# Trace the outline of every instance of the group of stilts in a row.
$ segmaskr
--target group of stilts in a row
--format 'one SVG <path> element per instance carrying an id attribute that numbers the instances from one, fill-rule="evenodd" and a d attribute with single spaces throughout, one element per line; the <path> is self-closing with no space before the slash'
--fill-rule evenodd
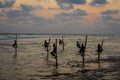
<path id="1" fill-rule="evenodd" d="M 80 53 L 82 57 L 82 62 L 84 66 L 85 56 L 85 54 L 87 42 L 87 37 L 88 37 L 86 34 L 85 43 L 80 44 L 82 43 L 79 41 L 76 42 L 76 45 L 79 50 L 79 54 Z M 103 48 L 103 39 L 101 45 L 100 43 L 98 44 L 96 52 L 97 52 L 98 56 L 98 63 L 100 60 L 100 54 L 101 54 L 103 50 L 102 46 Z M 55 43 L 53 45 L 53 49 L 50 53 L 52 56 L 56 57 L 57 51 L 57 47 Z M 45 40 L 44 45 L 44 46 L 48 54 L 49 54 L 49 52 L 47 51 L 49 46 L 47 45 L 51 44 Z M 64 40 L 62 36 L 62 39 L 59 39 L 59 46 L 63 45 L 64 48 L 65 45 Z M 64 50 L 64 49 L 63 48 L 63 50 Z"/>
<path id="2" fill-rule="evenodd" d="M 50 54 L 56 59 L 56 69 L 58 65 L 57 54 L 57 47 L 58 45 L 57 44 L 58 42 L 56 38 L 55 43 L 53 43 L 53 49 L 50 53 L 50 49 L 49 50 L 51 40 L 50 37 L 48 41 L 46 40 L 44 41 L 44 45 L 43 45 L 45 50 L 47 53 L 47 59 L 49 57 L 49 53 Z M 82 63 L 84 66 L 85 57 L 85 53 L 87 42 L 87 37 L 88 37 L 86 34 L 85 43 L 80 44 L 82 43 L 79 41 L 76 42 L 76 45 L 79 50 L 80 55 L 81 53 L 82 59 Z M 98 56 L 98 63 L 100 60 L 100 54 L 101 54 L 103 50 L 102 45 L 103 47 L 103 39 L 101 44 L 98 44 L 97 48 L 96 52 L 97 50 Z M 14 40 L 14 44 L 12 45 L 15 50 L 15 57 L 17 57 L 17 37 L 16 35 L 16 40 Z M 63 39 L 59 39 L 59 46 L 62 46 L 64 52 L 65 43 L 63 37 L 61 38 Z"/>
<path id="3" fill-rule="evenodd" d="M 50 48 L 50 42 L 51 40 L 50 37 L 48 43 L 46 39 L 44 42 L 44 47 L 47 52 L 47 57 L 48 59 L 50 53 L 55 59 L 56 61 L 56 69 L 58 65 L 57 52 L 57 50 L 58 46 L 57 48 L 58 44 L 57 46 L 58 40 L 56 39 L 54 44 L 53 42 L 53 50 L 50 52 L 49 46 Z M 59 39 L 59 45 L 60 47 L 61 45 L 64 52 L 64 47 L 65 45 L 63 37 L 61 38 L 63 39 Z"/>
<path id="4" fill-rule="evenodd" d="M 79 50 L 79 52 L 83 58 L 82 62 L 83 60 L 83 64 L 84 66 L 84 61 L 85 53 L 87 42 L 87 37 L 86 35 L 85 44 L 82 43 L 82 46 L 80 41 L 81 40 L 77 41 L 76 45 Z M 96 52 L 97 52 L 98 58 L 98 63 L 100 60 L 100 54 L 101 54 L 103 50 L 102 46 L 103 48 L 103 41 L 104 43 L 103 39 L 101 45 L 99 42 L 98 44 Z"/>
<path id="5" fill-rule="evenodd" d="M 51 38 L 50 40 L 50 37 L 48 43 L 46 39 L 44 42 L 44 47 L 47 52 L 47 58 L 49 53 L 53 56 L 56 57 L 57 49 L 57 43 L 55 43 L 57 42 L 53 43 L 53 49 L 50 53 L 49 51 L 51 50 L 49 50 Z M 62 39 L 59 39 L 59 46 L 62 46 L 64 52 L 64 48 L 65 44 L 62 36 Z"/>

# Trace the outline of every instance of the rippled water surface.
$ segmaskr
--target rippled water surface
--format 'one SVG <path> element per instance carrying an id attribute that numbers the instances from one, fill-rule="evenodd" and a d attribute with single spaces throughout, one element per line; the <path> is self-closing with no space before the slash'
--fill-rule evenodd
<path id="1" fill-rule="evenodd" d="M 69 36 L 65 35 L 64 38 L 65 44 L 65 50 L 63 51 L 61 46 L 58 45 L 58 69 L 56 69 L 55 64 L 55 58 L 53 57 L 49 54 L 49 58 L 47 58 L 47 54 L 43 46 L 44 40 L 48 40 L 50 36 L 51 38 L 50 51 L 52 51 L 52 45 L 55 41 L 56 38 L 60 39 L 62 37 L 60 36 L 52 36 L 54 35 L 49 36 L 45 35 L 47 36 L 37 37 L 31 37 L 30 39 L 30 36 L 26 38 L 27 37 L 21 38 L 24 36 L 18 36 L 18 54 L 16 58 L 14 57 L 15 51 L 13 47 L 12 47 L 14 36 L 11 37 L 13 38 L 7 37 L 9 36 L 2 35 L 0 39 L 0 80 L 67 80 L 65 79 L 72 80 L 99 80 L 103 79 L 108 80 L 119 80 L 120 78 L 119 76 L 120 72 L 120 68 L 119 70 L 120 64 L 120 38 L 119 36 L 115 37 L 105 36 L 106 37 L 100 36 L 88 36 L 88 41 L 86 51 L 85 60 L 85 64 L 86 65 L 82 66 L 82 58 L 78 51 L 78 49 L 76 46 L 76 42 L 79 38 L 84 44 L 85 36 L 78 35 L 76 36 Z M 103 38 L 104 40 L 103 49 L 104 49 L 103 53 L 101 55 L 101 60 L 99 64 L 97 61 L 97 52 L 96 54 L 97 45 L 99 42 L 100 44 Z"/>

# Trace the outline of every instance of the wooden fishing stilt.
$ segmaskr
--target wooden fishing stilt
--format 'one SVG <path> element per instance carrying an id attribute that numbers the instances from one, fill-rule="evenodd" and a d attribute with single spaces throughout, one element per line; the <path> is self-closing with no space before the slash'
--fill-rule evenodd
<path id="1" fill-rule="evenodd" d="M 86 49 L 87 41 L 88 36 L 86 35 L 85 43 L 85 47 Z"/>
<path id="2" fill-rule="evenodd" d="M 17 57 L 17 34 L 16 36 L 16 42 L 15 53 L 15 57 Z"/>
<path id="3" fill-rule="evenodd" d="M 56 61 L 56 68 L 58 68 L 58 61 L 57 50 L 57 38 L 55 42 L 56 48 L 56 57 L 55 55 Z"/>
<path id="4" fill-rule="evenodd" d="M 51 39 L 49 36 L 49 44 L 50 46 Z"/>
<path id="5" fill-rule="evenodd" d="M 64 50 L 64 45 L 65 47 L 63 35 L 62 37 L 62 42 L 63 52 Z"/>
<path id="6" fill-rule="evenodd" d="M 104 40 L 102 40 L 101 44 L 101 48 L 103 46 Z"/>
<path id="7" fill-rule="evenodd" d="M 101 52 L 98 52 L 98 63 L 100 60 L 100 56 Z"/>
<path id="8" fill-rule="evenodd" d="M 49 36 L 49 40 L 47 46 L 48 44 L 47 51 L 47 59 L 49 56 L 49 50 L 50 42 L 51 40 Z"/>
<path id="9" fill-rule="evenodd" d="M 100 56 L 103 50 L 102 46 L 103 47 L 104 40 L 102 40 L 101 45 L 101 50 L 102 51 L 98 52 L 98 63 L 100 60 Z"/>
<path id="10" fill-rule="evenodd" d="M 47 59 L 49 56 L 49 50 L 47 46 Z"/>
<path id="11" fill-rule="evenodd" d="M 85 57 L 85 53 L 87 42 L 87 38 L 88 36 L 86 34 L 85 45 L 85 49 L 83 53 L 83 56 L 82 65 L 84 65 Z"/>
<path id="12" fill-rule="evenodd" d="M 81 39 L 79 39 L 79 46 L 82 46 L 81 45 Z M 79 47 L 79 48 L 80 48 L 81 47 Z"/>

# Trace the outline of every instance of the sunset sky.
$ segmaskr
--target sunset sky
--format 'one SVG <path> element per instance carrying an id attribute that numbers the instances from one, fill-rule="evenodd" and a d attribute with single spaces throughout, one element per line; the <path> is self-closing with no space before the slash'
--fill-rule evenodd
<path id="1" fill-rule="evenodd" d="M 44 33 L 57 33 L 84 34 L 120 34 L 120 0 L 0 0 L 0 33 Z"/>

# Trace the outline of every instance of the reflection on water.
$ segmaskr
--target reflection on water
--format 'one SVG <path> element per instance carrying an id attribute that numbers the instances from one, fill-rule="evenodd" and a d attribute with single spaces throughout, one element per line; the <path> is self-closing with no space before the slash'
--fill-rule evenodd
<path id="1" fill-rule="evenodd" d="M 78 52 L 78 50 L 76 46 L 76 41 L 81 37 L 81 41 L 84 42 L 84 36 L 73 36 L 71 37 L 65 37 L 65 42 L 67 43 L 63 52 L 61 46 L 58 46 L 58 69 L 56 69 L 55 64 L 55 60 L 49 53 L 49 58 L 46 57 L 47 54 L 43 46 L 42 46 L 45 39 L 49 40 L 47 39 L 49 38 L 26 38 L 18 39 L 18 54 L 16 58 L 14 56 L 14 50 L 12 47 L 13 40 L 10 39 L 6 40 L 0 40 L 0 80 L 42 80 L 40 79 L 47 80 L 67 80 L 65 79 L 73 80 L 77 80 L 82 79 L 84 80 L 101 78 L 102 79 L 118 79 L 119 70 L 119 66 L 117 67 L 116 65 L 120 64 L 119 62 L 120 60 L 120 52 L 120 39 L 118 38 L 113 39 L 109 40 L 108 41 L 109 37 L 105 37 L 105 42 L 103 48 L 104 48 L 104 52 L 101 55 L 101 60 L 98 64 L 97 60 L 96 47 L 98 43 L 100 43 L 103 38 L 101 37 L 93 38 L 95 37 L 89 37 L 86 51 L 85 61 L 85 65 L 83 67 L 82 64 L 82 58 Z M 53 43 L 55 42 L 55 38 L 53 37 L 51 43 Z M 52 46 L 51 48 L 50 46 L 50 50 L 52 50 Z M 112 77 L 112 75 L 115 75 L 115 77 Z M 53 46 L 52 45 L 52 44 L 49 45 Z"/>

